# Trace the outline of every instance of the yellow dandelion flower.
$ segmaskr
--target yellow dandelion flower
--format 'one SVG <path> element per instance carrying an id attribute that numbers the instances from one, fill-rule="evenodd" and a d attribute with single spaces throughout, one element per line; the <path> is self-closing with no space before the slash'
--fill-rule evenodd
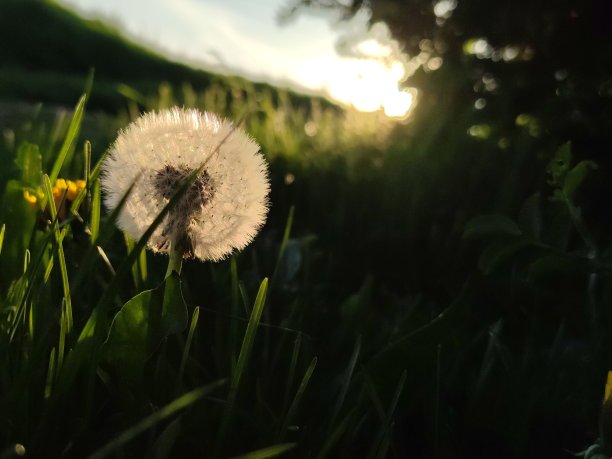
<path id="1" fill-rule="evenodd" d="M 55 183 L 54 188 L 57 188 L 61 193 L 68 188 L 68 185 L 65 179 L 60 179 L 57 179 Z"/>
<path id="2" fill-rule="evenodd" d="M 79 191 L 79 190 L 76 183 L 70 180 L 67 180 L 67 199 L 71 201 L 74 201 Z"/>
<path id="3" fill-rule="evenodd" d="M 24 190 L 24 197 L 25 199 L 31 207 L 36 207 L 36 204 L 38 200 L 36 195 L 35 194 L 31 194 L 28 190 Z"/>
<path id="4" fill-rule="evenodd" d="M 55 205 L 56 209 L 59 209 L 65 194 L 67 187 L 66 181 L 62 179 L 58 179 L 58 181 L 56 181 L 56 185 L 52 189 L 53 198 Z M 59 186 L 57 186 L 60 180 L 64 183 L 59 183 Z"/>

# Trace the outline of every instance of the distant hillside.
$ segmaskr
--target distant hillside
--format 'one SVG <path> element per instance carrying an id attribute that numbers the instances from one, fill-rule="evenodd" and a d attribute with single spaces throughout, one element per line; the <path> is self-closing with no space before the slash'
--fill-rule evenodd
<path id="1" fill-rule="evenodd" d="M 85 20 L 57 3 L 47 0 L 0 0 L 0 95 L 0 99 L 38 101 L 72 105 L 78 98 L 83 89 L 85 78 L 90 68 L 94 66 L 96 75 L 94 89 L 89 106 L 111 110 L 124 106 L 124 100 L 116 90 L 118 83 L 125 83 L 146 94 L 155 93 L 160 82 L 165 81 L 173 85 L 189 82 L 196 90 L 205 88 L 213 82 L 224 83 L 228 77 L 219 76 L 171 61 L 122 37 L 118 31 L 97 20 Z"/>

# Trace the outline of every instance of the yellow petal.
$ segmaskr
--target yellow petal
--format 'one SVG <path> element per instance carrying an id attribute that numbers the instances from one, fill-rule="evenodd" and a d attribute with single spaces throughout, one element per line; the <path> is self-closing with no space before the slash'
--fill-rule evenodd
<path id="1" fill-rule="evenodd" d="M 67 199 L 71 201 L 74 201 L 79 191 L 75 182 L 68 180 L 67 183 L 68 188 L 67 195 Z"/>
<path id="2" fill-rule="evenodd" d="M 62 191 L 67 189 L 68 187 L 68 186 L 65 179 L 57 179 L 55 183 L 55 187 Z"/>
<path id="3" fill-rule="evenodd" d="M 29 191 L 25 190 L 24 191 L 24 197 L 25 199 L 28 203 L 33 205 L 36 204 L 37 200 L 37 199 L 36 195 L 30 194 Z"/>

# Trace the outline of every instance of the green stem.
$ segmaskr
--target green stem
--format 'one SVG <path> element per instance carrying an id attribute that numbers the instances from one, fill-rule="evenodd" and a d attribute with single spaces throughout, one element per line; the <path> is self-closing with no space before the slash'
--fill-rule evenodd
<path id="1" fill-rule="evenodd" d="M 173 242 L 170 247 L 169 256 L 169 261 L 165 277 L 169 277 L 175 270 L 179 275 L 181 272 L 182 262 L 183 256 L 183 252 L 180 248 L 179 244 Z"/>

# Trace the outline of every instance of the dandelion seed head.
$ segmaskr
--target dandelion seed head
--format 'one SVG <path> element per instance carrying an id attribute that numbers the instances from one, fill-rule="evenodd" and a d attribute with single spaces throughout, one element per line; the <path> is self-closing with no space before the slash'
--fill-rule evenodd
<path id="1" fill-rule="evenodd" d="M 211 113 L 190 109 L 173 109 L 147 113 L 132 123 L 119 134 L 103 167 L 102 186 L 105 192 L 105 204 L 110 209 L 114 209 L 132 184 L 135 184 L 118 218 L 117 225 L 135 239 L 141 237 L 187 177 L 206 162 L 203 169 L 148 241 L 148 247 L 157 252 L 167 252 L 173 243 L 185 247 L 184 257 L 195 257 L 205 260 L 219 260 L 249 244 L 265 221 L 267 213 L 269 188 L 267 165 L 256 142 L 241 129 Z"/>

